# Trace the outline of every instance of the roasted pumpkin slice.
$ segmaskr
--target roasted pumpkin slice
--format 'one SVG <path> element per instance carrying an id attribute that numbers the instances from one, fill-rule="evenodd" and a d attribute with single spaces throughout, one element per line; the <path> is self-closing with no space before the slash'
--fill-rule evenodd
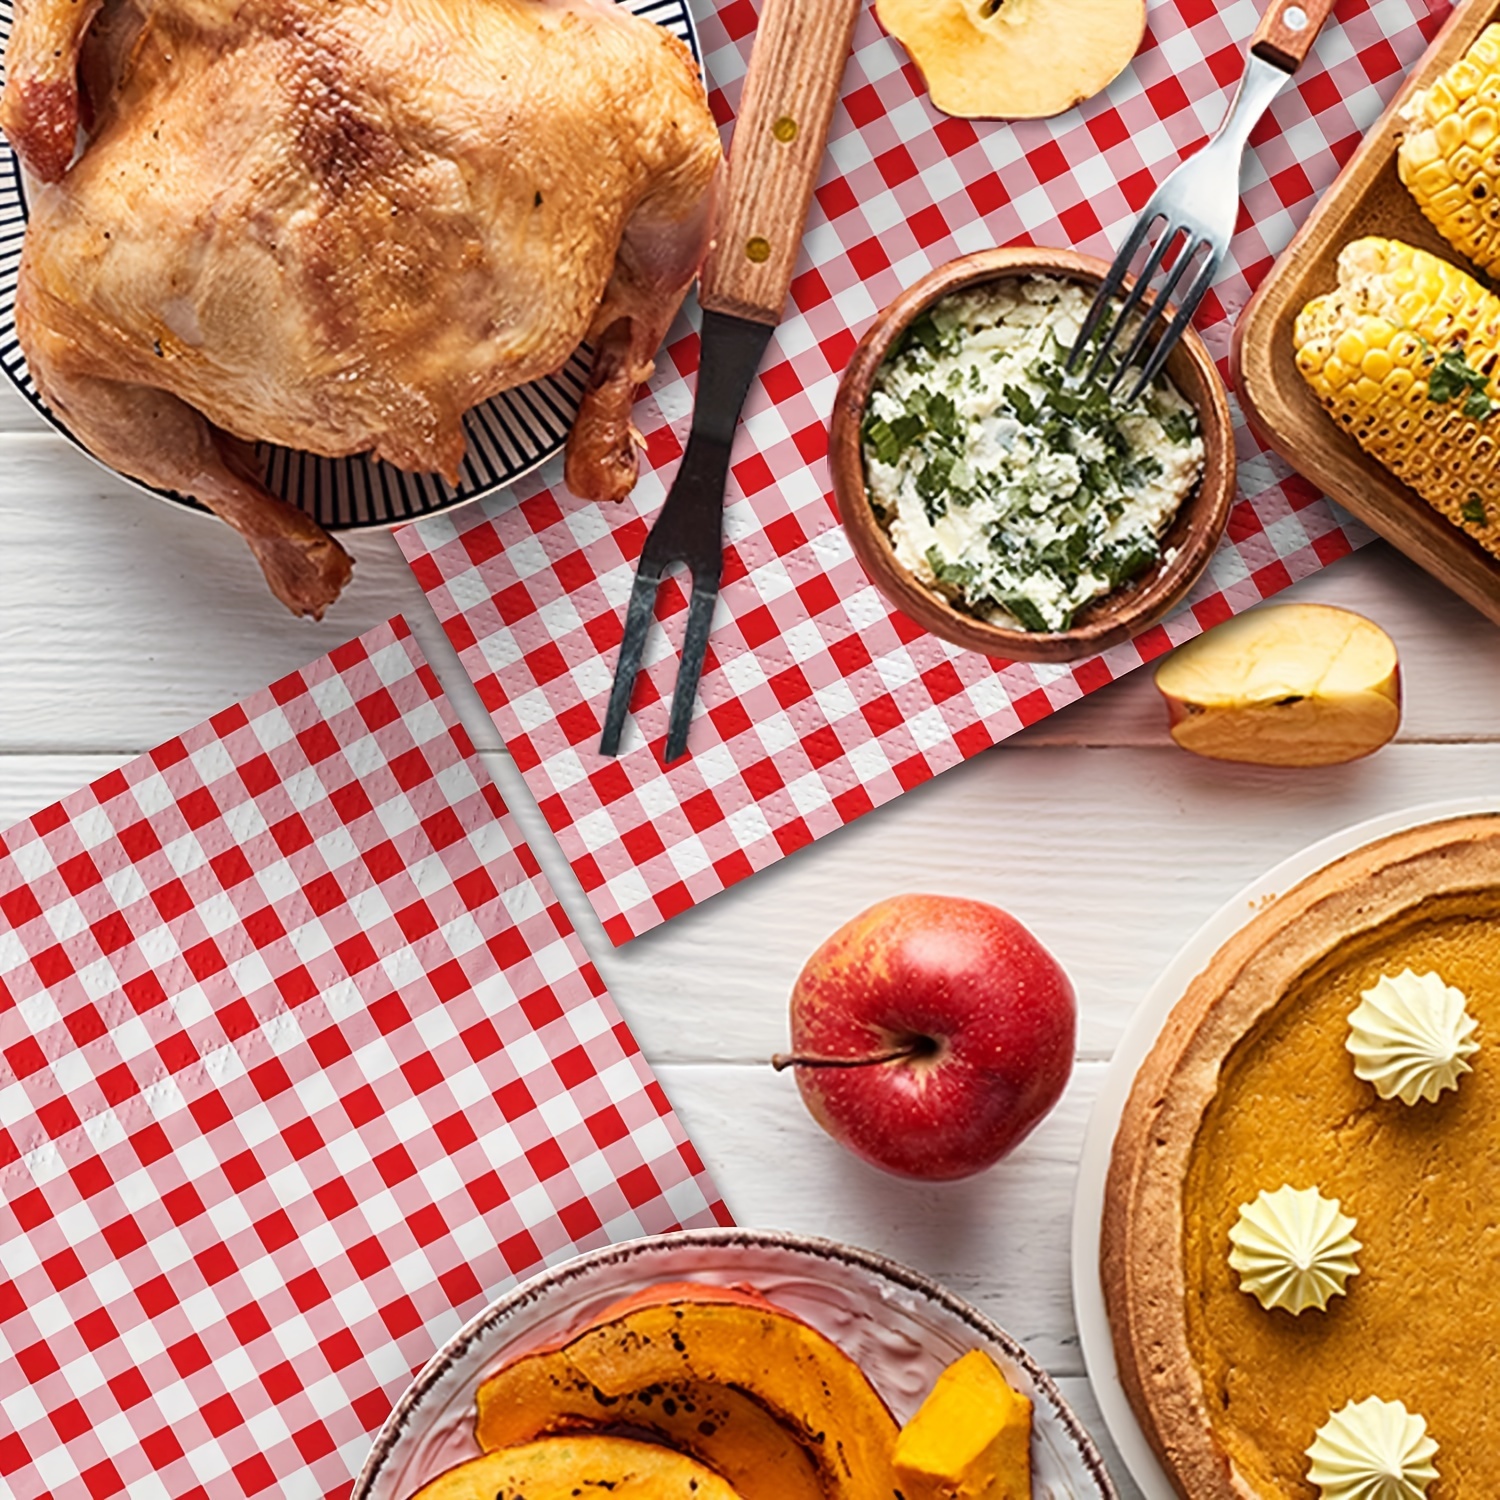
<path id="1" fill-rule="evenodd" d="M 589 1435 L 551 1438 L 489 1453 L 451 1468 L 419 1490 L 412 1500 L 511 1500 L 576 1500 L 579 1495 L 609 1496 L 609 1500 L 743 1500 L 726 1480 L 691 1458 L 658 1445 L 611 1436 Z"/>
<path id="2" fill-rule="evenodd" d="M 757 1295 L 717 1287 L 676 1284 L 654 1288 L 604 1313 L 592 1326 L 563 1346 L 570 1365 L 605 1397 L 621 1397 L 659 1383 L 726 1387 L 750 1397 L 787 1428 L 812 1459 L 825 1500 L 891 1500 L 898 1492 L 891 1463 L 898 1425 L 857 1363 L 817 1330 Z"/>
<path id="3" fill-rule="evenodd" d="M 727 1479 L 744 1500 L 825 1500 L 815 1464 L 793 1435 L 756 1401 L 732 1388 L 683 1379 L 649 1384 L 617 1396 L 606 1395 L 572 1365 L 564 1348 L 522 1357 L 484 1382 L 478 1391 L 477 1441 L 486 1452 L 555 1434 L 623 1429 L 644 1433 L 704 1463 Z"/>
<path id="4" fill-rule="evenodd" d="M 991 1358 L 982 1350 L 972 1350 L 948 1367 L 911 1420 L 900 1430 L 893 1462 L 907 1500 L 1030 1500 L 1032 1493 L 1030 1455 L 1032 1404 L 1028 1397 L 1012 1388 Z"/>

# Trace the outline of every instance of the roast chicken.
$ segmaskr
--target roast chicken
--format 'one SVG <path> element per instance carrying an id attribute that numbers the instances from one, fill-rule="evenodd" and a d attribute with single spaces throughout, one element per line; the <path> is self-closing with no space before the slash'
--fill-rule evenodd
<path id="1" fill-rule="evenodd" d="M 258 439 L 334 457 L 368 451 L 403 468 L 456 476 L 464 451 L 463 413 L 498 392 L 558 370 L 584 339 L 595 347 L 591 381 L 567 444 L 566 483 L 581 498 L 615 500 L 632 487 L 638 467 L 632 400 L 705 252 L 721 145 L 697 72 L 679 41 L 609 0 L 102 0 L 17 0 L 0 121 L 30 174 L 30 215 L 16 296 L 17 330 L 34 379 L 51 409 L 93 453 L 125 475 L 196 498 L 245 537 L 276 595 L 295 612 L 319 617 L 347 581 L 352 563 L 336 540 L 261 484 L 251 445 Z"/>

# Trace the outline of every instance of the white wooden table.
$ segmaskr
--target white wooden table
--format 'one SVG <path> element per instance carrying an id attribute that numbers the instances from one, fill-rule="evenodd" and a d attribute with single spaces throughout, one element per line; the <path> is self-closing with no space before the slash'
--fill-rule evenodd
<path id="1" fill-rule="evenodd" d="M 134 492 L 70 448 L 0 381 L 0 823 L 3 827 L 401 610 L 407 617 L 740 1222 L 825 1234 L 891 1254 L 968 1296 L 1035 1351 L 1109 1449 L 1084 1373 L 1071 1304 L 1068 1247 L 1074 1173 L 1090 1107 L 1121 1030 L 1158 971 L 1198 924 L 1249 879 L 1313 839 L 1381 811 L 1500 787 L 1500 632 L 1380 543 L 1295 588 L 1288 596 L 1342 604 L 1366 612 L 1393 634 L 1402 652 L 1408 706 L 1398 741 L 1364 763 L 1307 773 L 1262 771 L 1198 761 L 1171 745 L 1149 673 L 1138 673 L 617 951 L 610 947 L 389 535 L 356 537 L 357 570 L 350 590 L 321 627 L 291 619 L 270 599 L 246 549 L 226 529 Z M 840 922 L 883 895 L 916 889 L 971 895 L 1006 907 L 1035 930 L 1071 973 L 1082 1003 L 1079 1054 L 1071 1087 L 1056 1111 L 1009 1161 L 967 1184 L 922 1186 L 888 1178 L 844 1154 L 807 1117 L 790 1077 L 773 1074 L 766 1060 L 786 1039 L 786 997 L 804 957 Z M 1125 1495 L 1137 1493 L 1112 1459 Z"/>

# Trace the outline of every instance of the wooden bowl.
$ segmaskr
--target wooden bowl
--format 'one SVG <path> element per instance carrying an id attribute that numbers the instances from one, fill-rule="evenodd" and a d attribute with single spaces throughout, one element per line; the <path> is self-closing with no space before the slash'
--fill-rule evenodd
<path id="1" fill-rule="evenodd" d="M 865 407 L 875 377 L 887 355 L 911 323 L 941 296 L 983 283 L 1035 274 L 1058 276 L 1096 287 L 1109 270 L 1104 261 L 1070 251 L 1018 246 L 977 252 L 946 263 L 913 285 L 882 312 L 859 343 L 840 383 L 830 427 L 830 462 L 835 495 L 853 550 L 873 583 L 892 604 L 932 633 L 961 647 L 999 658 L 1056 662 L 1076 660 L 1103 651 L 1145 630 L 1181 603 L 1202 574 L 1223 533 L 1235 490 L 1235 450 L 1225 387 L 1201 338 L 1190 327 L 1166 361 L 1166 372 L 1199 416 L 1205 451 L 1204 473 L 1196 489 L 1183 503 L 1162 539 L 1163 560 L 1123 586 L 1081 608 L 1068 631 L 1036 632 L 1003 628 L 962 610 L 922 583 L 896 557 L 890 537 L 876 516 L 867 496 L 861 434 Z"/>

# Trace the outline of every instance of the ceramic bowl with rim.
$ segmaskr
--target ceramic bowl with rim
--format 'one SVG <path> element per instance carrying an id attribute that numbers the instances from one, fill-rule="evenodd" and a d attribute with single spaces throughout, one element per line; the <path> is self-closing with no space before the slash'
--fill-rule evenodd
<path id="1" fill-rule="evenodd" d="M 1081 608 L 1069 629 L 1057 632 L 1027 631 L 999 626 L 960 608 L 919 580 L 898 560 L 890 538 L 867 497 L 861 432 L 865 409 L 876 374 L 908 328 L 929 307 L 948 294 L 993 282 L 1035 275 L 1058 276 L 1096 289 L 1110 269 L 1104 261 L 1067 250 L 1017 246 L 976 252 L 943 264 L 911 287 L 880 313 L 857 347 L 838 388 L 830 430 L 830 466 L 835 494 L 853 551 L 877 589 L 902 612 L 934 634 L 961 647 L 1004 659 L 1055 662 L 1078 660 L 1118 644 L 1152 626 L 1183 601 L 1203 573 L 1222 536 L 1235 491 L 1235 450 L 1225 387 L 1202 340 L 1190 326 L 1167 360 L 1166 373 L 1198 414 L 1205 450 L 1204 474 L 1162 536 L 1162 560 L 1118 588 Z"/>
<path id="2" fill-rule="evenodd" d="M 483 1378 L 507 1361 L 583 1326 L 611 1304 L 655 1284 L 687 1281 L 748 1287 L 817 1328 L 858 1362 L 900 1422 L 911 1416 L 945 1365 L 976 1346 L 993 1356 L 1010 1383 L 1033 1401 L 1033 1500 L 1119 1500 L 1099 1452 L 1049 1376 L 1018 1344 L 982 1314 L 925 1278 L 881 1256 L 819 1239 L 770 1231 L 707 1229 L 654 1237 L 596 1251 L 539 1274 L 477 1315 L 442 1348 L 416 1377 L 380 1431 L 354 1486 L 351 1500 L 408 1500 L 422 1485 L 479 1452 L 473 1435 L 476 1391 Z"/>

